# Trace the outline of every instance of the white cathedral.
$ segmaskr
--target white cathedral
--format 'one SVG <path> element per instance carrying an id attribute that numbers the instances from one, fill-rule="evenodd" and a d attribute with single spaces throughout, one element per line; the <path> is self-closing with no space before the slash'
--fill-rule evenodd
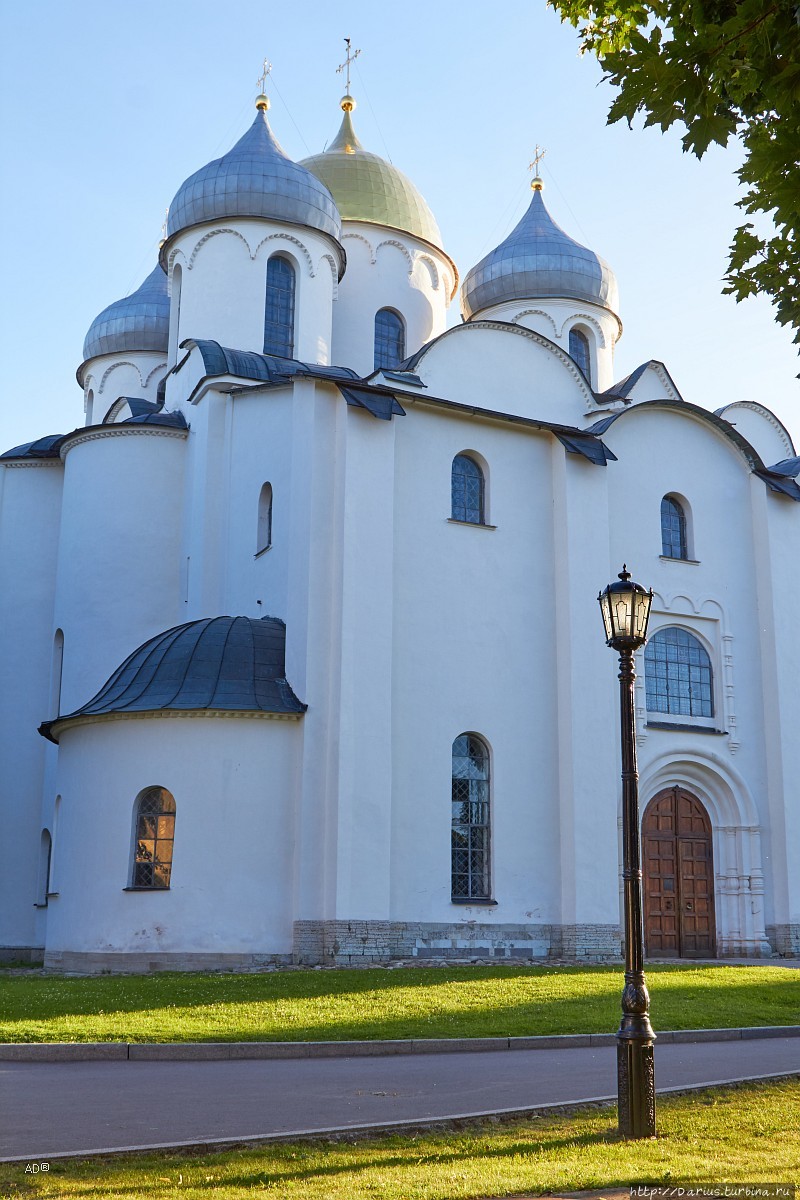
<path id="1" fill-rule="evenodd" d="M 613 351 L 622 331 L 615 275 L 603 259 L 568 236 L 549 215 L 537 176 L 529 208 L 511 234 L 460 279 L 429 207 L 406 175 L 359 143 L 347 94 L 340 132 L 325 152 L 295 164 L 274 139 L 262 94 L 253 124 L 230 151 L 189 176 L 173 200 L 158 262 L 138 291 L 104 309 L 89 327 L 78 372 L 86 424 L 1 455 L 0 955 L 65 971 L 254 968 L 280 963 L 366 964 L 401 959 L 610 959 L 620 954 L 621 868 L 617 658 L 606 648 L 597 596 L 625 563 L 655 593 L 647 647 L 637 657 L 637 714 L 647 955 L 654 958 L 800 955 L 800 459 L 784 426 L 756 397 L 703 408 L 684 401 L 663 362 L 653 359 L 615 380 Z M 447 328 L 447 308 L 458 296 L 463 320 Z"/>

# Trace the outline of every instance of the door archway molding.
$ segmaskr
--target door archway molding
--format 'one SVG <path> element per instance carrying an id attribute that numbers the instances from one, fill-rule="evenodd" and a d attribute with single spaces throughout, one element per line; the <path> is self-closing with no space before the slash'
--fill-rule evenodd
<path id="1" fill-rule="evenodd" d="M 765 931 L 764 881 L 761 848 L 761 829 L 754 800 L 744 780 L 720 757 L 693 752 L 682 752 L 677 755 L 665 754 L 640 766 L 640 808 L 642 815 L 648 804 L 661 790 L 679 785 L 694 793 L 707 810 L 712 826 L 717 945 L 717 957 L 765 957 L 772 953 Z"/>

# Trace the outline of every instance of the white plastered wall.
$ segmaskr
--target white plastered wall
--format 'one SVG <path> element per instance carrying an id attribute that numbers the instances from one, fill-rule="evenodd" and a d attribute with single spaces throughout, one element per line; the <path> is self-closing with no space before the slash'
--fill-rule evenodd
<path id="1" fill-rule="evenodd" d="M 348 222 L 343 225 L 342 243 L 347 253 L 347 269 L 339 286 L 333 310 L 333 362 L 350 367 L 362 375 L 370 374 L 374 367 L 374 317 L 381 308 L 392 309 L 402 317 L 406 332 L 406 358 L 445 330 L 447 312 L 454 283 L 454 268 L 447 258 L 432 247 L 403 232 L 363 222 Z"/>
<path id="2" fill-rule="evenodd" d="M 226 347 L 263 353 L 267 260 L 276 253 L 287 258 L 295 269 L 295 317 L 293 358 L 313 363 L 331 362 L 332 307 L 338 269 L 337 251 L 331 239 L 310 229 L 261 219 L 237 218 L 218 225 L 210 223 L 184 230 L 165 249 L 171 287 L 176 264 L 181 268 L 180 305 L 172 304 L 171 327 L 178 320 L 178 330 L 170 329 L 170 346 L 174 355 L 179 356 L 178 344 L 188 338 L 215 340 Z"/>
<path id="3" fill-rule="evenodd" d="M 81 372 L 84 395 L 85 425 L 103 424 L 109 411 L 120 396 L 140 398 L 157 403 L 157 387 L 166 373 L 167 366 L 166 355 L 156 352 L 136 352 L 132 351 L 98 356 L 87 361 Z"/>
<path id="4" fill-rule="evenodd" d="M 58 789 L 62 799 L 53 866 L 60 896 L 51 902 L 47 934 L 47 952 L 126 953 L 288 954 L 292 944 L 291 884 L 293 872 L 293 827 L 299 733 L 298 720 L 263 719 L 246 713 L 215 717 L 183 715 L 97 722 L 64 729 L 60 741 Z M 175 837 L 171 883 L 168 890 L 124 891 L 131 881 L 135 799 L 148 786 L 167 787 L 176 803 Z"/>

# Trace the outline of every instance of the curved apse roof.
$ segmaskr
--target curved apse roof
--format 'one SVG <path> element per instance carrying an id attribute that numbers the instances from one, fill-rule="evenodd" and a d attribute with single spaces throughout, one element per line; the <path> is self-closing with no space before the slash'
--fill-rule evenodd
<path id="1" fill-rule="evenodd" d="M 302 714 L 307 708 L 295 695 L 285 677 L 285 624 L 277 618 L 269 617 L 259 619 L 224 616 L 194 621 L 171 629 L 145 642 L 120 665 L 97 695 L 81 708 L 41 724 L 39 733 L 56 742 L 58 730 L 66 722 L 130 713 L 158 713 L 168 711 L 214 711 L 254 713 Z"/>
<path id="2" fill-rule="evenodd" d="M 111 304 L 94 319 L 86 335 L 83 348 L 83 361 L 104 354 L 135 351 L 154 351 L 166 353 L 168 346 L 170 306 L 167 285 L 167 275 L 158 264 L 134 293 Z"/>
<path id="3" fill-rule="evenodd" d="M 341 235 L 341 220 L 334 200 L 327 188 L 314 174 L 287 156 L 273 134 L 266 116 L 267 99 L 259 97 L 259 110 L 250 128 L 225 155 L 208 163 L 193 174 L 180 186 L 169 208 L 167 230 L 168 238 L 185 229 L 206 222 L 235 217 L 261 217 L 312 228 L 328 235 L 338 243 Z"/>
<path id="4" fill-rule="evenodd" d="M 551 217 L 543 201 L 541 180 L 535 179 L 533 196 L 527 211 L 510 235 L 467 273 L 462 286 L 462 310 L 466 320 L 489 307 L 508 301 L 544 298 L 568 298 L 587 301 L 605 308 L 617 316 L 619 300 L 616 279 L 610 267 L 602 258 L 567 235 Z"/>

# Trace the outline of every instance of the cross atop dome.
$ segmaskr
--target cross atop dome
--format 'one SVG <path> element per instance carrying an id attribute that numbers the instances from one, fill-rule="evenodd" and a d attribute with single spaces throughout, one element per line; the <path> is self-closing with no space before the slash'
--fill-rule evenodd
<path id="1" fill-rule="evenodd" d="M 346 99 L 350 97 L 350 66 L 362 52 L 360 48 L 351 52 L 351 38 L 345 36 L 344 40 L 346 45 L 346 57 L 344 62 L 337 67 L 337 73 L 341 73 L 342 71 L 346 71 Z M 344 107 L 344 100 L 341 106 Z"/>
<path id="2" fill-rule="evenodd" d="M 529 164 L 529 169 L 535 172 L 533 179 L 531 181 L 531 188 L 535 191 L 542 191 L 544 186 L 543 180 L 541 179 L 539 171 L 539 164 L 547 152 L 546 149 L 540 147 L 537 142 L 533 159 Z"/>
<path id="3" fill-rule="evenodd" d="M 266 86 L 267 80 L 273 68 L 271 62 L 265 57 L 263 61 L 262 72 L 257 82 L 259 86 L 260 90 L 256 100 L 256 107 L 260 110 L 268 111 L 270 103 L 266 93 Z"/>

